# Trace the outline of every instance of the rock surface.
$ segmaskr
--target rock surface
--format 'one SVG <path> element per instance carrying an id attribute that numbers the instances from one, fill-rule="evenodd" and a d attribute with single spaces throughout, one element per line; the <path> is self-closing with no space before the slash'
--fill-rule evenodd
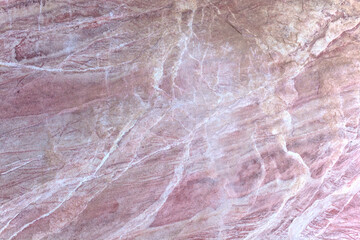
<path id="1" fill-rule="evenodd" d="M 159 240 L 166 239 L 258 239 L 281 240 L 360 239 L 360 138 L 359 134 L 360 94 L 360 2 L 356 0 L 138 0 L 0 0 L 0 239 L 88 240 L 97 239 Z"/>

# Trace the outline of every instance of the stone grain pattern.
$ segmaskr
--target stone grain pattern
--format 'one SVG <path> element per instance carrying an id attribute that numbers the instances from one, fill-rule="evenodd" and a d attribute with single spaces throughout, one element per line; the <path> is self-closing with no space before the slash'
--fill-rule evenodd
<path id="1" fill-rule="evenodd" d="M 360 1 L 354 0 L 80 0 L 0 0 L 0 239 L 87 240 L 97 239 L 158 240 L 206 239 L 315 240 L 360 239 L 360 138 L 359 134 L 360 98 Z"/>

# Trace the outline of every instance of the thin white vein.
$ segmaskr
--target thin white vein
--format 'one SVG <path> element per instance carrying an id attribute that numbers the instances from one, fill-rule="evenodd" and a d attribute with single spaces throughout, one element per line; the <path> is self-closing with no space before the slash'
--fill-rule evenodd
<path id="1" fill-rule="evenodd" d="M 0 229 L 0 235 L 10 224 L 21 212 L 20 210 L 17 214 L 10 219 L 8 221 L 4 226 L 4 227 Z M 29 206 L 40 199 L 42 196 L 43 195 L 39 195 L 37 198 L 32 201 L 29 202 L 23 209 L 27 208 Z"/>
<path id="2" fill-rule="evenodd" d="M 57 206 L 50 211 L 44 214 L 30 222 L 26 224 L 22 227 L 21 227 L 19 231 L 15 232 L 9 239 L 10 240 L 14 238 L 25 229 L 34 223 L 52 214 L 53 213 L 63 205 L 66 201 L 70 199 L 74 192 L 82 185 L 85 180 L 83 180 L 70 192 L 69 193 Z"/>
<path id="3" fill-rule="evenodd" d="M 96 169 L 93 175 L 95 175 L 98 171 L 105 163 L 108 159 L 111 154 L 117 149 L 118 144 L 126 133 L 130 131 L 135 125 L 137 121 L 138 120 L 134 120 L 129 122 L 128 122 L 124 128 L 122 129 L 113 143 L 113 144 L 109 151 L 103 158 L 101 162 Z"/>
<path id="4" fill-rule="evenodd" d="M 304 161 L 300 154 L 297 153 L 292 151 L 288 150 L 286 145 L 286 141 L 283 135 L 279 135 L 278 138 L 281 145 L 284 151 L 290 156 L 294 159 L 298 161 L 303 167 L 303 168 L 305 171 L 305 177 L 309 179 L 311 175 L 310 170 L 306 163 Z"/>
<path id="5" fill-rule="evenodd" d="M 165 203 L 170 195 L 176 187 L 180 182 L 183 177 L 184 167 L 186 163 L 190 157 L 190 145 L 194 136 L 191 134 L 190 140 L 188 142 L 185 148 L 185 152 L 182 160 L 179 165 L 175 168 L 173 177 L 169 183 L 165 190 L 160 197 L 159 200 L 154 203 L 142 213 L 133 219 L 124 226 L 118 231 L 115 234 L 116 238 L 122 239 L 123 236 L 137 228 L 142 226 L 152 219 L 159 211 Z"/>
<path id="6" fill-rule="evenodd" d="M 178 72 L 182 63 L 183 58 L 188 49 L 188 45 L 190 42 L 192 38 L 194 32 L 193 31 L 193 27 L 192 29 L 194 14 L 194 10 L 192 10 L 191 18 L 190 19 L 187 25 L 190 32 L 188 35 L 185 33 L 180 34 L 182 35 L 177 45 L 182 49 L 180 53 L 178 58 L 174 64 L 172 70 L 172 78 L 171 76 L 172 82 L 172 96 L 174 99 L 175 94 L 174 90 L 176 86 L 175 81 L 176 78 L 178 74 Z M 181 31 L 180 24 L 179 22 L 179 31 Z"/>
<path id="7" fill-rule="evenodd" d="M 20 168 L 32 162 L 34 160 L 29 160 L 31 161 L 28 161 L 18 166 L 12 168 L 5 172 L 1 173 L 0 174 L 0 175 L 4 175 L 12 172 L 15 170 Z"/>
<path id="8" fill-rule="evenodd" d="M 73 72 L 71 73 L 79 72 L 98 71 L 104 71 L 108 68 L 106 67 L 98 67 L 92 68 L 68 70 L 60 68 L 48 68 L 36 67 L 36 66 L 20 64 L 12 62 L 4 62 L 0 61 L 0 66 L 4 66 L 14 68 L 22 68 L 34 70 L 38 71 L 53 72 Z"/>
<path id="9" fill-rule="evenodd" d="M 317 232 L 316 236 L 321 236 L 328 228 L 340 214 L 341 213 L 343 212 L 345 208 L 346 208 L 356 195 L 358 193 L 356 193 L 352 195 L 346 202 L 342 207 L 338 213 L 333 217 L 330 219 L 329 220 L 325 227 L 318 233 Z"/>
<path id="10" fill-rule="evenodd" d="M 305 183 L 304 179 L 303 177 L 299 177 L 299 178 L 295 180 L 288 194 L 285 196 L 283 201 L 281 205 L 275 213 L 270 217 L 261 223 L 260 223 L 258 228 L 256 228 L 253 232 L 249 233 L 245 239 L 243 240 L 257 239 L 259 234 L 263 233 L 265 231 L 270 228 L 276 223 L 284 208 L 289 199 L 297 195 L 300 190 L 304 187 Z"/>
<path id="11" fill-rule="evenodd" d="M 251 136 L 251 140 L 252 140 L 255 152 L 258 157 L 259 160 L 261 164 L 261 176 L 258 181 L 257 188 L 256 186 L 255 199 L 253 200 L 253 204 L 248 208 L 247 214 L 249 212 L 251 208 L 255 205 L 257 198 L 258 197 L 261 186 L 265 178 L 266 173 L 265 162 L 260 153 L 257 147 L 256 141 L 254 137 L 254 136 L 256 132 L 255 130 Z"/>
<path id="12" fill-rule="evenodd" d="M 360 192 L 360 177 L 358 177 L 352 184 L 348 186 L 346 185 L 329 195 L 325 198 L 318 200 L 313 204 L 308 209 L 295 219 L 289 227 L 289 231 L 288 232 L 290 239 L 296 239 L 303 232 L 306 227 L 311 221 L 325 210 L 330 208 L 335 198 L 340 195 L 344 195 L 351 194 L 350 198 L 345 205 L 349 203 L 352 199 L 356 193 Z"/>
<path id="13" fill-rule="evenodd" d="M 178 146 L 183 143 L 184 143 L 184 140 L 179 140 L 172 144 L 166 146 L 148 154 L 143 157 L 139 159 L 133 158 L 132 159 L 123 171 L 117 176 L 113 178 L 112 182 L 115 181 L 125 174 L 129 169 L 144 161 L 146 159 L 157 154 L 171 149 L 174 147 Z"/>
<path id="14" fill-rule="evenodd" d="M 108 80 L 109 76 L 109 69 L 108 67 L 105 71 L 105 79 L 106 91 L 108 96 L 110 95 L 109 82 L 109 78 Z"/>
<path id="15" fill-rule="evenodd" d="M 15 232 L 9 239 L 10 240 L 14 238 L 25 229 L 34 223 L 52 214 L 53 213 L 62 206 L 65 202 L 69 200 L 76 191 L 81 187 L 83 183 L 91 179 L 94 177 L 101 167 L 105 164 L 109 157 L 116 149 L 118 144 L 126 133 L 132 129 L 135 125 L 137 121 L 138 120 L 133 120 L 128 122 L 124 128 L 122 129 L 113 143 L 113 144 L 109 151 L 104 157 L 101 162 L 96 169 L 93 174 L 82 179 L 72 191 L 70 191 L 68 195 L 54 208 L 50 211 L 44 214 L 30 222 L 21 227 L 19 231 Z"/>

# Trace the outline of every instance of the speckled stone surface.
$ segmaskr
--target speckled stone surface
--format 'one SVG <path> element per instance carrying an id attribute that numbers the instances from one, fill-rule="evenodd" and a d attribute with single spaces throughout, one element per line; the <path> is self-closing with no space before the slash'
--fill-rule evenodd
<path id="1" fill-rule="evenodd" d="M 134 240 L 242 239 L 253 240 L 360 240 L 360 138 L 359 134 L 360 92 L 360 2 L 355 0 L 140 0 L 0 0 L 0 240 L 115 240 L 119 239 Z"/>

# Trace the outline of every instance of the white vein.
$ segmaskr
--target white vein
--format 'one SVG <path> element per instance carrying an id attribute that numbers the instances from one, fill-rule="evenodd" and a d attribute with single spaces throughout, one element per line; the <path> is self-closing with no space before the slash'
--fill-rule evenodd
<path id="1" fill-rule="evenodd" d="M 93 174 L 82 179 L 72 191 L 70 191 L 68 195 L 54 208 L 50 211 L 44 214 L 30 222 L 21 227 L 18 231 L 13 234 L 9 239 L 10 240 L 14 238 L 25 229 L 34 223 L 52 214 L 53 213 L 62 206 L 65 202 L 69 200 L 76 191 L 81 187 L 83 183 L 92 179 L 103 165 L 104 165 L 110 156 L 116 149 L 118 145 L 118 144 L 122 139 L 124 135 L 134 127 L 137 121 L 138 120 L 131 120 L 133 121 L 129 121 L 119 133 L 108 153 L 104 156 L 100 163 L 97 167 Z"/>
<path id="2" fill-rule="evenodd" d="M 96 67 L 92 68 L 68 70 L 60 68 L 45 68 L 29 65 L 20 64 L 12 62 L 4 62 L 0 61 L 0 66 L 4 66 L 14 68 L 22 68 L 34 70 L 38 71 L 55 72 L 72 72 L 70 73 L 79 72 L 98 71 L 103 71 L 107 69 L 107 67 Z"/>
<path id="3" fill-rule="evenodd" d="M 341 188 L 325 198 L 324 199 L 316 200 L 314 204 L 305 211 L 299 216 L 295 218 L 291 225 L 289 226 L 288 231 L 290 239 L 298 239 L 298 237 L 310 223 L 313 220 L 320 214 L 331 206 L 335 198 L 339 195 L 346 195 L 350 194 L 351 196 L 343 208 L 350 202 L 357 192 L 358 193 L 360 190 L 360 176 L 350 185 L 345 185 Z M 330 225 L 331 221 L 330 221 L 323 230 L 320 234 L 325 231 L 328 226 Z"/>
<path id="4" fill-rule="evenodd" d="M 137 228 L 144 225 L 146 222 L 151 221 L 153 217 L 157 214 L 162 207 L 164 205 L 168 198 L 175 188 L 180 182 L 183 177 L 184 170 L 184 166 L 190 157 L 189 150 L 190 152 L 190 145 L 192 141 L 193 135 L 192 135 L 185 148 L 185 152 L 182 160 L 179 165 L 175 168 L 173 177 L 168 185 L 165 190 L 157 201 L 151 205 L 151 206 L 138 216 L 129 222 L 118 231 L 113 234 L 116 235 L 116 238 L 122 239 L 123 236 Z"/>
<path id="5" fill-rule="evenodd" d="M 5 172 L 1 173 L 0 174 L 0 175 L 4 175 L 12 172 L 15 170 L 20 168 L 28 164 L 34 160 L 29 160 L 31 161 L 28 161 L 18 166 L 12 168 Z"/>

